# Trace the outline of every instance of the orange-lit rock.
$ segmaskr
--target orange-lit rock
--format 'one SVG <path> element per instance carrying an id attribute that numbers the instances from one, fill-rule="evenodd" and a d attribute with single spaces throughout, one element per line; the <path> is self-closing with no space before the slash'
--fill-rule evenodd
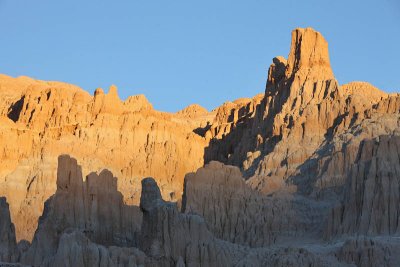
<path id="1" fill-rule="evenodd" d="M 276 56 L 269 68 L 264 94 L 226 102 L 211 112 L 195 104 L 175 113 L 157 112 L 143 95 L 131 96 L 122 102 L 114 85 L 106 92 L 99 87 L 92 96 L 76 86 L 63 83 L 39 81 L 25 77 L 13 78 L 0 74 L 0 196 L 7 196 L 12 220 L 5 210 L 5 229 L 11 229 L 11 221 L 15 224 L 17 239 L 31 239 L 37 229 L 32 245 L 20 243 L 17 254 L 3 253 L 7 261 L 13 261 L 9 255 L 20 255 L 26 264 L 49 266 L 65 263 L 72 265 L 132 266 L 140 264 L 154 266 L 271 266 L 347 266 L 352 263 L 361 266 L 397 266 L 400 260 L 396 253 L 399 247 L 399 177 L 400 94 L 386 94 L 367 82 L 355 82 L 339 85 L 331 68 L 327 42 L 321 34 L 310 28 L 293 30 L 289 57 Z M 1 228 L 3 246 L 15 250 L 14 233 Z M 61 157 L 57 168 L 57 158 L 62 154 L 72 155 Z M 42 204 L 51 196 L 44 210 Z M 36 222 L 43 215 L 38 228 Z M 365 239 L 355 235 L 367 235 Z"/>
<path id="2" fill-rule="evenodd" d="M 15 225 L 18 239 L 31 239 L 36 227 L 36 222 L 42 211 L 44 201 L 56 191 L 56 177 L 57 157 L 61 154 L 69 154 L 77 158 L 82 166 L 84 176 L 93 170 L 109 169 L 119 177 L 119 190 L 123 193 L 125 204 L 138 204 L 140 196 L 140 181 L 143 177 L 152 176 L 159 182 L 163 196 L 169 200 L 177 200 L 181 196 L 184 174 L 195 170 L 203 165 L 203 157 L 206 140 L 193 131 L 201 125 L 206 125 L 207 115 L 198 118 L 196 123 L 188 123 L 189 119 L 173 114 L 156 111 L 143 95 L 129 97 L 124 103 L 119 99 L 116 86 L 112 86 L 106 95 L 102 89 L 97 89 L 93 97 L 78 87 L 62 83 L 38 81 L 31 79 L 0 76 L 1 93 L 7 101 L 1 101 L 0 106 L 2 123 L 0 127 L 0 147 L 2 152 L 0 156 L 0 194 L 9 198 L 11 215 Z"/>

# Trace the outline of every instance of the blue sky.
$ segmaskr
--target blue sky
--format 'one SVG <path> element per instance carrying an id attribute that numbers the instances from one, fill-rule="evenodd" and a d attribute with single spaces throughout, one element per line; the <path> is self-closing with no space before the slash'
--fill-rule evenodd
<path id="1" fill-rule="evenodd" d="M 281 55 L 286 57 L 289 51 L 291 30 L 297 27 L 312 27 L 321 32 L 329 42 L 331 63 L 335 74 L 340 84 L 356 80 L 367 81 L 388 92 L 400 91 L 400 1 L 396 0 L 310 0 L 306 1 L 216 0 L 193 1 L 189 0 L 123 0 L 113 1 L 71 0 L 65 1 L 43 0 L 0 0 L 0 73 L 16 76 L 24 75 L 44 80 L 57 80 L 75 84 L 92 93 L 98 86 L 107 89 L 112 84 L 117 85 L 122 99 L 130 95 L 144 93 L 157 109 L 165 111 L 176 111 L 192 103 L 197 103 L 211 110 L 227 100 L 251 96 L 263 92 L 268 68 L 274 56 Z"/>

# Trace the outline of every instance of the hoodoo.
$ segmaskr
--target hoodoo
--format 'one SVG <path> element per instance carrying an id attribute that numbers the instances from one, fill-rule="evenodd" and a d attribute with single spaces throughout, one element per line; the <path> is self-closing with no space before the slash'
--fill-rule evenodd
<path id="1" fill-rule="evenodd" d="M 289 57 L 276 56 L 269 67 L 265 91 L 252 98 L 243 98 L 226 102 L 211 112 L 195 104 L 175 113 L 156 111 L 144 95 L 131 96 L 124 101 L 119 98 L 116 86 L 111 86 L 107 94 L 99 87 L 92 96 L 78 87 L 64 83 L 40 81 L 25 77 L 13 78 L 0 74 L 0 197 L 0 221 L 0 266 L 3 262 L 36 266 L 310 266 L 400 266 L 400 232 L 400 94 L 388 94 L 365 82 L 354 82 L 340 86 L 331 68 L 327 41 L 318 31 L 307 28 L 293 30 Z"/>

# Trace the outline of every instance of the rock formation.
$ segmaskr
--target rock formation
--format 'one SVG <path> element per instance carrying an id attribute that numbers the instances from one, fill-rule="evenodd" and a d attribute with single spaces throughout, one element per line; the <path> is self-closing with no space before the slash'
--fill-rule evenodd
<path id="1" fill-rule="evenodd" d="M 88 176 L 86 181 L 82 181 L 81 170 L 76 161 L 68 156 L 60 156 L 56 192 L 47 202 L 32 244 L 27 251 L 22 253 L 22 263 L 35 266 L 239 266 L 347 266 L 352 263 L 361 266 L 395 266 L 400 260 L 397 256 L 391 256 L 400 246 L 400 241 L 389 237 L 378 239 L 348 239 L 344 242 L 328 243 L 323 245 L 310 239 L 311 243 L 295 243 L 307 236 L 291 236 L 279 245 L 258 243 L 253 244 L 247 240 L 261 240 L 269 235 L 268 231 L 282 231 L 281 235 L 286 235 L 277 225 L 293 220 L 288 224 L 299 227 L 289 229 L 294 233 L 303 233 L 311 229 L 303 229 L 298 216 L 307 211 L 300 211 L 296 216 L 290 217 L 291 206 L 287 206 L 266 218 L 261 216 L 257 220 L 256 211 L 263 215 L 271 211 L 262 207 L 269 204 L 275 206 L 276 201 L 266 198 L 248 187 L 241 178 L 238 168 L 214 162 L 185 178 L 185 196 L 183 206 L 187 213 L 180 213 L 175 203 L 164 201 L 156 181 L 152 178 L 146 178 L 142 180 L 140 207 L 143 213 L 143 220 L 137 235 L 131 235 L 130 229 L 120 227 L 136 221 L 136 217 L 124 216 L 118 208 L 122 202 L 122 195 L 116 191 L 117 179 L 107 172 L 102 172 L 98 177 L 94 174 Z M 213 211 L 207 211 L 210 202 L 204 199 L 207 192 L 210 200 L 220 204 L 212 206 Z M 196 206 L 203 209 L 206 220 L 194 212 Z M 259 222 L 264 220 L 268 225 L 264 232 L 258 230 L 263 230 Z M 224 226 L 218 229 L 218 224 L 210 224 L 210 218 Z M 125 239 L 130 236 L 136 241 L 128 244 Z M 232 227 L 234 218 L 243 220 L 236 222 L 236 228 Z M 211 212 L 220 213 L 217 217 L 210 216 Z M 277 224 L 268 224 L 270 220 L 275 220 Z M 256 225 L 249 228 L 251 221 Z M 250 233 L 250 239 L 243 238 Z M 234 232 L 225 230 L 234 228 Z M 218 200 L 217 195 L 222 195 Z"/>
<path id="2" fill-rule="evenodd" d="M 93 171 L 106 168 L 113 172 L 120 180 L 118 190 L 122 192 L 125 204 L 138 205 L 140 197 L 140 182 L 143 177 L 151 176 L 160 182 L 162 195 L 167 199 L 175 200 L 181 197 L 184 175 L 202 166 L 206 140 L 192 131 L 206 124 L 209 117 L 203 113 L 189 117 L 184 114 L 172 114 L 155 111 L 143 95 L 129 97 L 124 103 L 118 98 L 116 86 L 111 87 L 109 93 L 104 93 L 102 89 L 96 89 L 93 97 L 78 87 L 62 83 L 37 81 L 26 77 L 13 78 L 1 75 L 0 80 L 1 93 L 0 114 L 0 147 L 3 152 L 0 156 L 0 195 L 6 196 L 10 203 L 11 216 L 16 225 L 17 238 L 30 240 L 36 228 L 35 223 L 42 212 L 44 201 L 56 191 L 56 180 L 57 158 L 60 154 L 68 154 L 77 158 L 82 166 L 84 176 Z M 190 161 L 182 161 L 183 158 L 190 158 Z"/>
<path id="3" fill-rule="evenodd" d="M 314 164 L 319 160 L 318 155 L 334 137 L 345 131 L 364 118 L 364 112 L 385 100 L 389 96 L 368 84 L 358 82 L 343 86 L 339 86 L 330 67 L 327 42 L 321 34 L 310 29 L 295 29 L 292 34 L 292 43 L 288 61 L 282 57 L 275 57 L 268 73 L 268 78 L 265 94 L 261 101 L 256 101 L 255 107 L 242 115 L 242 120 L 229 119 L 215 120 L 207 134 L 213 137 L 206 151 L 206 161 L 217 160 L 240 167 L 249 180 L 249 184 L 265 194 L 281 190 L 297 190 L 307 193 L 312 193 L 315 181 L 310 177 L 317 176 L 320 167 Z M 222 139 L 220 133 L 211 130 L 218 129 L 223 126 L 224 130 Z M 234 113 L 237 107 L 231 107 L 229 113 Z M 302 182 L 305 172 L 309 177 Z"/>
<path id="4" fill-rule="evenodd" d="M 211 266 L 229 266 L 239 259 L 239 249 L 236 255 L 231 250 L 230 246 L 226 245 L 222 242 L 215 240 L 213 236 L 207 229 L 206 225 L 201 217 L 193 215 L 188 215 L 180 214 L 175 204 L 163 202 L 158 186 L 152 177 L 142 180 L 142 194 L 140 206 L 143 213 L 143 220 L 140 241 L 140 248 L 153 259 L 155 265 L 160 266 L 175 266 L 180 262 L 186 265 Z"/>
<path id="5" fill-rule="evenodd" d="M 397 252 L 398 252 L 400 248 L 400 244 L 386 238 L 376 239 L 362 237 L 347 240 L 337 253 L 337 257 L 341 260 L 350 264 L 353 264 L 357 266 L 364 266 L 368 267 L 379 266 L 397 266 L 400 261 L 400 257 Z"/>
<path id="6" fill-rule="evenodd" d="M 333 210 L 331 216 L 328 221 L 329 225 L 327 229 L 329 236 L 336 234 L 348 234 L 352 233 L 374 235 L 398 235 L 400 232 L 400 210 L 399 201 L 400 189 L 399 185 L 400 169 L 400 136 L 378 136 L 380 137 L 362 142 L 355 164 L 351 168 L 347 182 L 347 185 L 342 204 Z"/>
<path id="7" fill-rule="evenodd" d="M 197 215 L 180 213 L 174 203 L 168 203 L 162 200 L 160 192 L 155 181 L 151 178 L 147 178 L 142 181 L 142 194 L 140 206 L 143 212 L 143 220 L 141 234 L 140 248 L 150 257 L 149 261 L 156 266 L 290 266 L 294 265 L 299 266 L 330 266 L 333 262 L 339 266 L 341 265 L 338 261 L 334 260 L 330 262 L 325 260 L 320 256 L 312 253 L 303 248 L 299 248 L 283 249 L 275 247 L 268 247 L 260 249 L 252 249 L 246 246 L 242 246 L 238 245 L 218 239 L 210 232 L 203 218 Z"/>
<path id="8" fill-rule="evenodd" d="M 0 261 L 40 266 L 345 266 L 399 266 L 400 259 L 396 253 L 400 247 L 400 189 L 400 94 L 388 94 L 365 82 L 354 82 L 339 86 L 331 69 L 327 41 L 320 33 L 309 28 L 293 30 L 289 57 L 276 56 L 269 68 L 265 92 L 256 96 L 226 102 L 211 112 L 197 105 L 191 105 L 176 113 L 157 112 L 142 94 L 120 101 L 116 86 L 111 86 L 107 94 L 99 87 L 92 96 L 76 86 L 63 83 L 39 81 L 25 77 L 13 78 L 0 74 L 0 196 L 6 196 L 10 206 L 0 197 Z"/>
<path id="9" fill-rule="evenodd" d="M 0 262 L 4 261 L 5 262 L 14 262 L 18 260 L 18 252 L 15 234 L 15 230 L 14 226 L 11 221 L 9 210 L 9 206 L 4 197 L 1 197 L 0 200 Z"/>
<path id="10" fill-rule="evenodd" d="M 239 168 L 231 166 L 227 166 L 217 162 L 212 162 L 192 174 L 188 174 L 185 179 L 185 184 L 182 209 L 185 213 L 202 215 L 215 236 L 224 240 L 253 247 L 260 247 L 283 242 L 289 239 L 295 239 L 301 237 L 318 235 L 326 206 L 314 202 L 303 197 L 286 194 L 282 194 L 278 196 L 265 196 L 247 186 Z"/>
<path id="11" fill-rule="evenodd" d="M 52 257 L 48 258 L 41 266 L 49 266 L 47 267 L 56 266 L 75 267 L 94 266 L 117 267 L 127 267 L 144 266 L 146 255 L 137 249 L 133 248 L 116 247 L 114 246 L 108 248 L 91 242 L 84 234 L 78 231 L 69 230 L 63 233 L 59 242 L 56 254 Z"/>
<path id="12" fill-rule="evenodd" d="M 62 253 L 57 251 L 62 233 L 70 228 L 77 229 L 81 231 L 95 243 L 107 246 L 131 246 L 136 245 L 136 236 L 140 230 L 141 216 L 138 207 L 125 205 L 121 193 L 117 191 L 117 179 L 108 170 L 103 170 L 99 175 L 92 173 L 87 176 L 83 182 L 82 171 L 76 160 L 67 156 L 60 156 L 58 161 L 57 182 L 57 189 L 55 194 L 46 202 L 44 211 L 39 221 L 39 225 L 30 248 L 22 257 L 22 262 L 28 264 L 39 265 L 47 261 L 57 253 Z"/>

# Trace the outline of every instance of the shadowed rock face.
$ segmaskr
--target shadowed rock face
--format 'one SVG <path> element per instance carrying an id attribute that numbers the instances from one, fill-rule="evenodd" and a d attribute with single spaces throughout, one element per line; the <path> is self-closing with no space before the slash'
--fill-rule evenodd
<path id="1" fill-rule="evenodd" d="M 85 233 L 86 236 L 96 243 L 108 246 L 112 245 L 119 246 L 132 246 L 136 244 L 136 236 L 140 229 L 141 218 L 141 214 L 138 207 L 128 206 L 123 203 L 123 198 L 121 193 L 117 191 L 117 179 L 108 170 L 103 170 L 99 175 L 92 173 L 87 176 L 83 182 L 81 166 L 78 165 L 76 160 L 68 156 L 64 155 L 59 157 L 57 176 L 57 192 L 46 202 L 44 212 L 40 219 L 38 228 L 36 232 L 31 246 L 23 258 L 23 263 L 38 265 L 55 255 L 62 233 L 69 228 L 77 229 Z"/>
<path id="2" fill-rule="evenodd" d="M 143 95 L 132 96 L 124 101 L 120 101 L 115 85 L 107 93 L 98 88 L 93 96 L 75 86 L 63 83 L 39 81 L 25 77 L 13 78 L 0 74 L 0 150 L 5 152 L 0 154 L 0 196 L 6 196 L 10 204 L 11 216 L 16 226 L 17 239 L 32 239 L 38 217 L 42 214 L 45 200 L 55 193 L 57 176 L 57 157 L 62 154 L 69 154 L 78 159 L 85 177 L 91 171 L 98 171 L 105 167 L 114 173 L 119 180 L 119 190 L 123 195 L 124 203 L 138 206 L 140 198 L 140 182 L 143 177 L 152 176 L 160 183 L 164 199 L 177 200 L 181 195 L 184 175 L 188 172 L 194 171 L 203 165 L 205 139 L 192 131 L 206 125 L 212 115 L 207 112 L 185 112 L 175 114 L 156 111 Z M 190 158 L 190 161 L 183 161 L 182 158 Z"/>
<path id="3" fill-rule="evenodd" d="M 95 178 L 87 177 L 87 181 L 82 181 L 80 168 L 75 159 L 60 155 L 58 173 L 57 192 L 46 204 L 46 209 L 41 219 L 32 244 L 26 252 L 22 252 L 22 263 L 35 266 L 102 266 L 106 267 L 123 266 L 292 266 L 347 266 L 354 263 L 358 266 L 378 264 L 382 266 L 395 266 L 399 261 L 398 257 L 390 257 L 400 247 L 400 241 L 389 237 L 385 239 L 369 238 L 364 240 L 350 238 L 343 242 L 321 244 L 321 240 L 314 240 L 303 233 L 312 231 L 304 227 L 307 223 L 302 215 L 310 216 L 310 211 L 302 210 L 291 214 L 291 207 L 287 206 L 283 209 L 274 210 L 279 202 L 287 203 L 285 199 L 275 197 L 268 199 L 246 187 L 238 169 L 232 166 L 225 166 L 220 163 L 213 162 L 194 174 L 186 177 L 183 207 L 186 213 L 181 213 L 175 203 L 164 201 L 156 181 L 152 178 L 143 178 L 140 207 L 143 217 L 141 227 L 132 238 L 136 241 L 126 247 L 126 237 L 130 237 L 130 228 L 117 228 L 135 222 L 135 217 L 130 216 L 124 217 L 117 203 L 113 199 L 116 194 L 121 202 L 120 192 L 116 191 L 115 177 L 102 174 Z M 271 231 L 282 238 L 288 230 L 298 234 L 289 238 L 290 244 L 282 242 L 278 245 L 262 243 L 263 237 L 268 238 Z M 206 219 L 194 212 L 202 211 Z M 272 212 L 273 216 L 262 217 L 268 212 Z M 215 200 L 219 205 L 208 207 Z M 106 186 L 101 189 L 96 188 L 98 184 Z M 261 228 L 263 219 L 267 227 Z M 307 205 L 306 209 L 312 209 L 313 205 Z M 219 213 L 217 217 L 209 214 Z M 213 225 L 212 220 L 220 222 Z M 264 206 L 273 209 L 267 211 Z M 205 200 L 205 193 L 210 201 Z M 255 212 L 259 212 L 258 220 Z"/>
<path id="4" fill-rule="evenodd" d="M 350 264 L 353 264 L 357 266 L 364 266 L 368 267 L 379 266 L 398 266 L 400 260 L 400 256 L 398 252 L 400 248 L 400 244 L 398 242 L 394 242 L 384 238 L 376 240 L 371 238 L 361 237 L 357 237 L 359 238 L 350 239 L 346 241 L 341 249 L 337 253 L 337 257 L 341 260 Z"/>
<path id="5" fill-rule="evenodd" d="M 78 158 L 84 176 L 107 167 L 119 179 L 118 190 L 122 193 L 124 204 L 139 205 L 142 177 L 153 177 L 160 185 L 160 193 L 165 200 L 179 201 L 182 195 L 183 181 L 186 174 L 195 171 L 206 163 L 214 160 L 239 167 L 249 186 L 265 194 L 281 191 L 298 192 L 307 195 L 319 194 L 323 191 L 343 186 L 348 171 L 355 157 L 349 156 L 348 160 L 340 157 L 343 152 L 341 145 L 348 144 L 350 133 L 354 128 L 373 129 L 380 125 L 381 131 L 364 131 L 364 138 L 373 138 L 379 135 L 390 134 L 397 125 L 386 122 L 399 115 L 400 97 L 387 94 L 367 83 L 356 82 L 340 86 L 334 77 L 330 64 L 327 42 L 321 34 L 310 28 L 293 30 L 290 52 L 287 59 L 281 56 L 275 57 L 269 69 L 265 92 L 252 98 L 244 98 L 225 103 L 211 113 L 197 105 L 192 105 L 174 114 L 156 111 L 143 95 L 133 96 L 124 101 L 120 101 L 115 85 L 106 93 L 100 88 L 91 96 L 80 88 L 64 83 L 38 81 L 26 77 L 12 78 L 0 74 L 0 149 L 5 152 L 0 154 L 0 195 L 6 196 L 10 204 L 10 213 L 16 228 L 17 240 L 24 239 L 31 240 L 36 227 L 35 223 L 43 211 L 44 201 L 56 192 L 57 158 L 60 154 L 68 154 Z M 352 141 L 353 150 L 357 151 L 361 139 Z M 338 158 L 330 162 L 330 156 Z"/>
<path id="6" fill-rule="evenodd" d="M 5 262 L 14 262 L 18 260 L 18 253 L 15 234 L 15 230 L 14 226 L 11 221 L 9 210 L 9 206 L 4 197 L 0 197 L 0 262 L 4 261 Z"/>
<path id="7" fill-rule="evenodd" d="M 17 261 L 36 266 L 347 266 L 399 266 L 400 228 L 399 188 L 400 166 L 400 95 L 386 94 L 368 83 L 354 82 L 340 86 L 335 79 L 330 64 L 327 42 L 320 33 L 308 28 L 294 30 L 288 60 L 280 56 L 274 58 L 269 70 L 265 93 L 253 97 L 226 102 L 211 113 L 197 105 L 192 105 L 174 114 L 155 111 L 143 95 L 130 97 L 125 101 L 120 101 L 115 85 L 106 93 L 100 88 L 91 96 L 77 87 L 63 83 L 38 81 L 25 77 L 15 79 L 0 74 L 0 195 L 6 196 L 10 206 L 0 197 L 0 261 Z M 17 247 L 15 237 L 30 239 L 36 229 L 32 245 L 22 242 Z M 39 227 L 35 223 L 40 214 Z M 15 232 L 11 220 L 16 224 Z"/>
<path id="8" fill-rule="evenodd" d="M 248 102 L 247 106 L 233 106 L 220 108 L 212 125 L 206 134 L 213 138 L 206 149 L 206 162 L 217 160 L 226 164 L 238 166 L 246 177 L 250 186 L 264 193 L 272 193 L 280 191 L 298 192 L 307 195 L 317 193 L 322 190 L 344 185 L 344 178 L 348 169 L 353 162 L 349 161 L 343 170 L 341 184 L 316 183 L 320 176 L 331 177 L 333 172 L 327 173 L 325 155 L 332 156 L 331 148 L 339 149 L 340 145 L 350 140 L 337 140 L 356 127 L 368 121 L 369 125 L 362 125 L 363 128 L 373 129 L 376 123 L 386 124 L 386 120 L 379 119 L 390 101 L 390 108 L 394 113 L 386 109 L 393 119 L 399 112 L 397 105 L 399 97 L 395 95 L 389 95 L 366 83 L 356 82 L 341 86 L 336 81 L 331 68 L 328 51 L 328 44 L 321 34 L 311 29 L 294 29 L 288 61 L 282 57 L 275 57 L 269 69 L 265 94 L 261 100 L 255 98 Z M 379 134 L 389 134 L 397 125 L 389 122 Z M 225 117 L 219 114 L 235 114 L 242 110 L 241 117 Z M 374 138 L 376 133 L 364 131 L 364 138 Z M 354 141 L 353 146 L 358 147 L 362 139 L 358 139 L 358 144 Z M 254 105 L 251 109 L 245 107 Z"/>
<path id="9" fill-rule="evenodd" d="M 47 267 L 56 266 L 71 266 L 78 267 L 93 266 L 116 267 L 144 266 L 146 255 L 142 252 L 135 248 L 117 247 L 113 246 L 107 247 L 100 245 L 94 243 L 85 236 L 82 232 L 75 230 L 68 230 L 62 234 L 58 245 L 56 254 L 52 257 L 48 258 L 42 265 Z"/>
<path id="10" fill-rule="evenodd" d="M 147 178 L 142 181 L 142 189 L 141 208 L 143 212 L 143 221 L 141 231 L 141 236 L 140 249 L 144 251 L 148 257 L 148 262 L 157 266 L 289 266 L 293 265 L 302 266 L 329 266 L 329 262 L 323 260 L 320 256 L 309 252 L 305 249 L 293 248 L 289 250 L 278 248 L 249 249 L 249 247 L 238 245 L 218 239 L 210 232 L 204 219 L 197 215 L 180 213 L 175 204 L 163 201 L 156 183 L 152 178 Z M 340 262 L 334 261 L 336 263 L 340 266 Z M 193 193 L 185 191 L 185 194 Z"/>
<path id="11" fill-rule="evenodd" d="M 185 186 L 182 210 L 186 213 L 193 213 L 203 216 L 209 228 L 217 237 L 234 243 L 246 245 L 253 247 L 260 247 L 283 242 L 287 240 L 308 237 L 317 236 L 326 213 L 327 205 L 306 199 L 300 196 L 285 193 L 275 196 L 265 196 L 250 188 L 246 183 L 242 175 L 237 167 L 224 165 L 218 162 L 211 162 L 196 172 L 185 177 Z"/>
<path id="12" fill-rule="evenodd" d="M 330 237 L 333 235 L 354 233 L 366 235 L 400 235 L 400 208 L 399 204 L 400 196 L 400 136 L 380 136 L 378 138 L 364 141 L 361 145 L 355 164 L 352 166 L 348 176 L 347 185 L 341 205 L 334 209 L 328 221 L 327 235 Z"/>

